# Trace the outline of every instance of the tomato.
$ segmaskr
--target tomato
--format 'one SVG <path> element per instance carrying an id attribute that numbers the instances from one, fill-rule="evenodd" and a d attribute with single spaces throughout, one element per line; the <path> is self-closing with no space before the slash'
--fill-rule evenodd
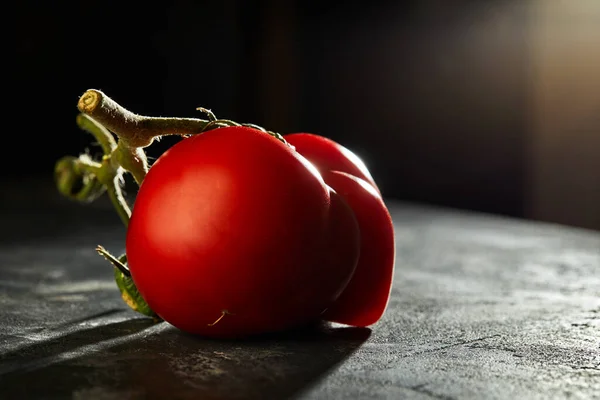
<path id="1" fill-rule="evenodd" d="M 383 316 L 389 301 L 393 280 L 395 261 L 395 239 L 393 223 L 388 210 L 378 192 L 367 182 L 362 179 L 343 172 L 335 171 L 329 171 L 322 174 L 325 182 L 337 191 L 348 203 L 352 209 L 357 219 L 360 232 L 360 256 L 356 270 L 350 282 L 341 295 L 324 315 L 324 319 L 355 326 L 368 326 L 374 324 Z"/>
<path id="2" fill-rule="evenodd" d="M 341 294 L 354 274 L 359 257 L 360 237 L 357 218 L 345 200 L 325 183 L 315 167 L 291 147 L 261 131 L 245 127 L 224 127 L 184 139 L 166 150 L 151 167 L 136 196 L 126 237 L 126 252 L 132 277 L 141 295 L 153 311 L 167 322 L 184 331 L 211 337 L 235 337 L 287 329 L 318 320 Z"/>
<path id="3" fill-rule="evenodd" d="M 386 310 L 392 287 L 395 264 L 395 237 L 392 219 L 374 180 L 366 167 L 354 153 L 334 141 L 317 135 L 305 133 L 293 133 L 283 137 L 319 169 L 326 183 L 342 196 L 351 207 L 358 221 L 360 233 L 360 256 L 356 270 L 349 284 L 340 297 L 324 315 L 324 319 L 355 326 L 368 326 L 378 321 Z"/>
<path id="4" fill-rule="evenodd" d="M 292 133 L 284 136 L 285 140 L 289 143 L 294 146 L 297 151 L 313 163 L 319 171 L 327 171 L 334 170 L 349 173 L 349 174 L 363 179 L 371 184 L 379 193 L 379 189 L 369 170 L 363 161 L 352 151 L 338 143 L 326 137 L 309 133 Z"/>

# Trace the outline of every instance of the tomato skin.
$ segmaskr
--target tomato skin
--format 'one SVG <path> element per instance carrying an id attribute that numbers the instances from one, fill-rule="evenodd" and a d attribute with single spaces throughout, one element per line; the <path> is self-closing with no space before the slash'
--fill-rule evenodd
<path id="1" fill-rule="evenodd" d="M 338 143 L 326 137 L 309 133 L 300 132 L 284 135 L 284 139 L 289 143 L 294 146 L 297 151 L 313 163 L 320 172 L 324 172 L 334 170 L 348 173 L 348 174 L 359 177 L 368 182 L 379 192 L 380 191 L 376 183 L 367 167 L 361 159 L 352 151 Z"/>
<path id="2" fill-rule="evenodd" d="M 326 248 L 319 272 L 319 276 L 314 277 L 319 286 L 324 285 L 331 288 L 337 287 L 338 291 L 334 294 L 335 300 L 342 294 L 353 277 L 360 258 L 361 238 L 360 227 L 354 212 L 343 196 L 342 196 L 329 187 L 330 192 L 331 206 L 329 217 L 330 228 L 327 232 L 327 236 L 325 240 Z M 319 288 L 311 289 L 309 285 L 306 295 L 311 296 L 314 291 Z M 348 274 L 348 270 L 353 271 Z"/>
<path id="3" fill-rule="evenodd" d="M 323 179 L 344 198 L 353 210 L 358 222 L 360 233 L 360 257 L 354 275 L 341 295 L 322 317 L 326 320 L 361 327 L 372 325 L 380 319 L 386 310 L 389 299 L 393 281 L 395 258 L 395 239 L 393 223 L 390 214 L 381 197 L 366 181 L 346 173 L 337 171 L 323 172 Z"/>
<path id="4" fill-rule="evenodd" d="M 337 298 L 351 278 L 357 264 L 359 232 L 352 211 L 338 195 L 328 187 L 314 167 L 290 147 L 265 133 L 247 127 L 230 127 L 216 129 L 182 140 L 163 153 L 150 169 L 137 194 L 126 238 L 126 251 L 133 280 L 145 301 L 165 321 L 184 331 L 211 337 L 235 337 L 286 329 L 316 320 Z M 339 249 L 350 249 L 344 262 L 327 262 L 338 256 Z"/>

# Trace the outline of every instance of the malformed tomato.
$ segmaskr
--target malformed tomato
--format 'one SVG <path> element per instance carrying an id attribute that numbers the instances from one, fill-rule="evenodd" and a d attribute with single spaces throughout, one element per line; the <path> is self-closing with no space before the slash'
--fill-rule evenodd
<path id="1" fill-rule="evenodd" d="M 326 137 L 309 133 L 292 133 L 284 136 L 285 140 L 289 143 L 294 146 L 297 151 L 313 163 L 319 171 L 332 171 L 330 170 L 345 172 L 349 174 L 363 179 L 368 182 L 379 191 L 378 187 L 370 172 L 364 162 L 352 151 L 338 143 Z"/>
<path id="2" fill-rule="evenodd" d="M 395 260 L 395 239 L 393 223 L 390 215 L 379 193 L 367 182 L 362 179 L 343 172 L 335 171 L 330 171 L 323 174 L 324 180 L 346 200 L 352 209 L 358 221 L 360 232 L 360 256 L 356 270 L 349 284 L 344 290 L 342 294 L 324 315 L 324 319 L 355 326 L 368 326 L 374 324 L 383 316 L 388 304 L 393 280 Z"/>
<path id="3" fill-rule="evenodd" d="M 360 235 L 355 214 L 343 198 L 327 185 L 312 164 L 286 144 L 261 131 L 245 127 L 228 127 L 216 129 L 182 140 L 163 153 L 150 169 L 137 194 L 126 238 L 126 250 L 132 277 L 140 293 L 151 309 L 167 322 L 187 332 L 214 337 L 233 337 L 292 328 L 319 319 L 341 294 L 352 277 L 358 260 Z"/>
<path id="4" fill-rule="evenodd" d="M 325 182 L 343 197 L 351 207 L 358 221 L 361 241 L 359 262 L 356 271 L 349 284 L 340 297 L 324 315 L 324 319 L 356 326 L 368 326 L 378 321 L 385 312 L 390 296 L 395 264 L 395 238 L 392 220 L 375 182 L 364 163 L 351 151 L 330 139 L 307 133 L 296 133 L 283 136 L 289 142 L 319 170 Z"/>

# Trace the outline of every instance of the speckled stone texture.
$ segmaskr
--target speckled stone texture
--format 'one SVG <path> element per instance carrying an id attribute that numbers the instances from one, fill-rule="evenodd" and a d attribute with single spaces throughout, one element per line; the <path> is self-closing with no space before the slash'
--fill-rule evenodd
<path id="1" fill-rule="evenodd" d="M 54 195 L 50 187 L 33 192 L 5 191 L 2 196 L 0 240 L 0 399 L 345 399 L 600 399 L 600 233 L 558 226 L 388 201 L 395 223 L 397 239 L 396 273 L 391 301 L 383 319 L 368 330 L 327 324 L 300 331 L 236 341 L 208 340 L 183 333 L 165 323 L 156 324 L 127 309 L 112 280 L 111 267 L 93 251 L 97 243 L 116 253 L 123 251 L 124 229 L 106 202 L 85 206 L 68 203 Z"/>

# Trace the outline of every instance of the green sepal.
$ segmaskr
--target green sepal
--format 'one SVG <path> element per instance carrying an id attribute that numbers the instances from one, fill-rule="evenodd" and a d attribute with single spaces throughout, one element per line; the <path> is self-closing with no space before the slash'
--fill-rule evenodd
<path id="1" fill-rule="evenodd" d="M 158 320 L 160 320 L 160 318 L 148 305 L 142 297 L 137 288 L 131 276 L 126 276 L 122 271 L 115 267 L 114 272 L 115 280 L 121 293 L 121 297 L 129 307 L 135 311 Z"/>
<path id="2" fill-rule="evenodd" d="M 54 176 L 56 185 L 60 194 L 68 198 L 84 203 L 89 203 L 95 200 L 106 191 L 106 186 L 101 183 L 95 173 L 100 168 L 100 164 L 94 163 L 85 156 L 76 157 L 70 156 L 65 156 L 58 160 L 55 165 Z"/>
<path id="3" fill-rule="evenodd" d="M 101 246 L 98 245 L 95 250 L 114 266 L 114 277 L 122 298 L 129 307 L 133 310 L 144 315 L 151 317 L 156 321 L 160 321 L 162 320 L 148 305 L 139 292 L 132 278 L 129 270 L 126 265 L 127 261 L 127 256 L 124 254 L 118 258 L 114 256 Z"/>

